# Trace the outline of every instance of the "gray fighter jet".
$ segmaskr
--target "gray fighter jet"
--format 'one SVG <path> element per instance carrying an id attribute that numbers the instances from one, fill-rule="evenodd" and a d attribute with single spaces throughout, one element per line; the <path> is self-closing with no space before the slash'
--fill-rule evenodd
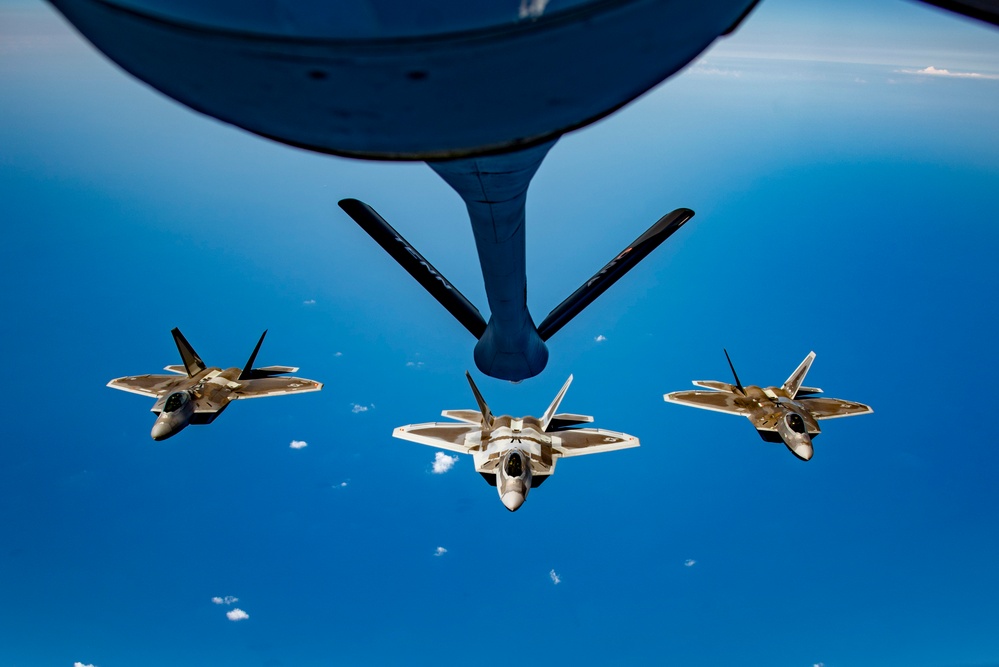
<path id="1" fill-rule="evenodd" d="M 146 375 L 122 377 L 110 381 L 107 386 L 125 391 L 153 397 L 157 399 L 151 410 L 158 415 L 151 431 L 151 437 L 158 441 L 171 437 L 190 424 L 209 424 L 226 409 L 232 400 L 317 391 L 322 390 L 322 383 L 295 377 L 278 377 L 299 370 L 293 367 L 277 366 L 253 368 L 253 364 L 267 331 L 263 333 L 243 369 L 207 367 L 178 329 L 174 328 L 171 332 L 184 364 L 165 366 L 173 375 Z"/>
<path id="2" fill-rule="evenodd" d="M 475 468 L 489 484 L 496 487 L 502 503 L 509 511 L 515 511 L 522 505 L 530 489 L 539 486 L 553 474 L 558 458 L 605 452 L 640 446 L 639 440 L 627 434 L 592 428 L 573 428 L 593 421 L 594 417 L 556 412 L 573 379 L 571 375 L 541 418 L 527 417 L 493 416 L 470 375 L 465 373 L 479 410 L 444 410 L 441 415 L 461 423 L 444 422 L 409 425 L 396 428 L 392 436 L 441 449 L 466 454 L 472 454 Z"/>
<path id="3" fill-rule="evenodd" d="M 783 442 L 794 455 L 804 461 L 811 460 L 813 453 L 812 439 L 820 433 L 819 420 L 859 415 L 873 412 L 872 408 L 866 405 L 835 398 L 820 397 L 821 389 L 801 386 L 815 357 L 812 351 L 785 382 L 779 387 L 742 386 L 726 350 L 724 351 L 735 380 L 735 385 L 716 381 L 694 381 L 693 384 L 710 391 L 695 390 L 675 392 L 664 395 L 666 401 L 716 411 L 745 416 L 751 421 L 763 439 L 768 442 Z"/>

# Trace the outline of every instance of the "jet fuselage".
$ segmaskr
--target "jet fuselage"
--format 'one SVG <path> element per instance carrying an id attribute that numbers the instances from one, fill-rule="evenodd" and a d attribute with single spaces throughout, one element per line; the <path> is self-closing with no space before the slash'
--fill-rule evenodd
<path id="1" fill-rule="evenodd" d="M 506 415 L 495 418 L 492 429 L 482 431 L 478 445 L 471 450 L 477 471 L 492 482 L 494 478 L 501 501 L 508 510 L 515 511 L 523 504 L 530 489 L 539 484 L 554 471 L 555 460 L 552 454 L 552 437 L 542 429 L 540 421 L 533 417 L 515 418 Z"/>
<path id="2" fill-rule="evenodd" d="M 200 372 L 185 383 L 155 403 L 150 411 L 159 414 L 151 430 L 151 437 L 158 441 L 166 439 L 181 431 L 190 423 L 211 423 L 231 402 L 233 391 L 241 385 L 237 382 L 241 369 L 233 367 L 225 369 L 210 367 Z"/>
<path id="3" fill-rule="evenodd" d="M 782 442 L 798 458 L 806 461 L 811 459 L 813 454 L 812 439 L 821 429 L 811 413 L 800 403 L 790 398 L 784 389 L 772 386 L 764 388 L 751 385 L 744 388 L 746 397 L 753 405 L 748 416 L 763 439 L 769 442 Z"/>

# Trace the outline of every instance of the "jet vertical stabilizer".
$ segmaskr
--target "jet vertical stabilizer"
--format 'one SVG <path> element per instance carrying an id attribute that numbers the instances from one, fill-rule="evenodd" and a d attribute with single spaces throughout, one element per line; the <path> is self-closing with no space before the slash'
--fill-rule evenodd
<path id="1" fill-rule="evenodd" d="M 180 331 L 179 328 L 174 328 L 171 332 L 180 354 L 185 368 L 189 377 L 193 377 L 202 371 L 206 369 L 206 365 Z"/>
<path id="2" fill-rule="evenodd" d="M 543 415 L 541 422 L 541 427 L 543 431 L 547 431 L 554 418 L 559 407 L 569 387 L 573 380 L 573 376 L 571 374 L 566 382 Z"/>
<path id="3" fill-rule="evenodd" d="M 726 349 L 722 349 L 725 355 L 729 366 L 735 380 L 735 388 L 741 393 L 745 396 L 745 390 L 741 383 L 735 370 L 732 362 L 728 354 Z"/>
<path id="4" fill-rule="evenodd" d="M 494 419 L 489 408 L 473 380 L 470 374 L 466 371 L 466 377 L 476 401 L 482 416 L 482 424 L 484 428 L 492 428 L 494 421 Z"/>
<path id="5" fill-rule="evenodd" d="M 244 367 L 237 379 L 242 380 L 250 379 L 253 375 L 252 371 L 255 360 L 264 339 L 267 333 L 266 329 L 262 334 Z"/>
<path id="6" fill-rule="evenodd" d="M 795 398 L 816 356 L 814 351 L 811 351 L 797 368 L 789 377 L 781 387 L 790 398 Z"/>

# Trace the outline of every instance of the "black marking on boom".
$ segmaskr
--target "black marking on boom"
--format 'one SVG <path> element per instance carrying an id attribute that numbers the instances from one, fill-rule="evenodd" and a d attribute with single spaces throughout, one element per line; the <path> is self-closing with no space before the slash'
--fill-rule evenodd
<path id="1" fill-rule="evenodd" d="M 266 329 L 261 336 L 244 367 L 237 379 L 242 380 L 251 379 L 253 376 L 252 370 L 257 354 L 267 333 Z"/>
<path id="2" fill-rule="evenodd" d="M 694 213 L 691 209 L 680 208 L 664 216 L 553 310 L 549 314 L 537 329 L 542 340 L 546 341 L 563 327 L 605 291 L 693 217 Z"/>
<path id="3" fill-rule="evenodd" d="M 447 280 L 414 248 L 370 206 L 356 199 L 343 199 L 337 203 L 357 224 L 395 260 L 477 339 L 481 338 L 486 329 L 487 325 L 477 308 Z"/>
<path id="4" fill-rule="evenodd" d="M 729 356 L 727 350 L 723 349 L 727 360 L 734 377 L 737 389 L 745 396 L 745 391 L 740 381 Z"/>

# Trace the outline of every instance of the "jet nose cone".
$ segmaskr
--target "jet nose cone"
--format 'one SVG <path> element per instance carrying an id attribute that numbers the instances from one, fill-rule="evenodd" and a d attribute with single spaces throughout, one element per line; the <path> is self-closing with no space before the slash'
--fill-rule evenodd
<path id="1" fill-rule="evenodd" d="M 524 495 L 515 491 L 511 491 L 501 495 L 501 501 L 508 510 L 512 512 L 521 507 L 525 499 Z"/>
<path id="2" fill-rule="evenodd" d="M 801 460 L 806 461 L 810 460 L 813 455 L 813 446 L 809 443 L 802 443 L 797 445 L 792 449 L 792 453 Z"/>
<path id="3" fill-rule="evenodd" d="M 169 425 L 163 422 L 157 421 L 153 426 L 151 432 L 151 436 L 153 440 L 158 441 L 168 438 L 172 433 Z"/>

